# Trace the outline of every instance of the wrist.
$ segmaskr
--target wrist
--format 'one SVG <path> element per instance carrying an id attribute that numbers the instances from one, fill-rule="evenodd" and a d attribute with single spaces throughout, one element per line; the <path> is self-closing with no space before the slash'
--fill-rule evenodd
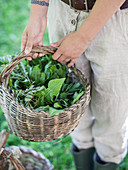
<path id="1" fill-rule="evenodd" d="M 47 15 L 48 7 L 46 6 L 41 6 L 37 4 L 31 4 L 31 8 L 30 17 L 33 16 L 31 17 L 36 17 L 41 18 L 39 17 L 43 18 L 41 17 L 47 17 Z"/>
<path id="2" fill-rule="evenodd" d="M 80 41 L 86 44 L 90 44 L 93 39 L 93 35 L 92 37 L 89 33 L 90 32 L 85 29 L 86 28 L 81 27 L 77 30 L 77 34 L 79 37 Z"/>

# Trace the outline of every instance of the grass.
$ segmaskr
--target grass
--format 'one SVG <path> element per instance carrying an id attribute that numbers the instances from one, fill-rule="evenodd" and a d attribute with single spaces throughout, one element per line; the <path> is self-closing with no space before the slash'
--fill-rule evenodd
<path id="1" fill-rule="evenodd" d="M 30 1 L 25 0 L 21 2 L 22 1 L 5 0 L 1 0 L 0 3 L 0 41 L 0 56 L 11 54 L 15 55 L 19 50 L 20 52 L 20 46 L 21 36 L 24 30 L 24 29 L 28 22 L 30 13 Z M 44 42 L 47 43 L 48 43 L 48 38 L 47 29 L 46 31 L 46 35 L 44 38 Z"/>
<path id="2" fill-rule="evenodd" d="M 0 52 L 0 56 L 8 55 L 13 55 L 17 54 L 20 50 L 20 46 L 21 36 L 25 27 L 27 24 L 29 18 L 30 8 L 30 1 L 26 0 L 22 1 L 18 1 L 10 0 L 11 1 L 5 0 L 1 0 L 0 3 Z M 74 166 L 73 159 L 70 153 L 71 142 L 71 138 L 69 136 L 65 138 L 65 139 L 58 143 L 53 145 L 52 143 L 48 142 L 30 142 L 22 140 L 12 134 L 11 133 L 7 142 L 7 146 L 14 145 L 18 146 L 19 145 L 24 145 L 44 154 L 51 162 L 54 166 L 56 170 L 74 170 Z M 0 131 L 3 129 L 8 129 L 7 123 L 5 119 L 1 110 L 0 108 Z M 120 166 L 120 170 L 128 170 L 128 158 L 127 156 L 123 162 L 122 162 Z M 44 44 L 49 44 L 48 35 L 47 29 L 44 38 Z"/>
<path id="3" fill-rule="evenodd" d="M 29 18 L 30 8 L 30 1 L 26 0 L 22 1 L 17 1 L 9 0 L 11 1 L 5 0 L 1 0 L 3 1 L 0 1 L 0 49 L 0 56 L 9 55 L 13 55 L 17 54 L 20 50 L 21 36 L 27 23 Z M 16 146 L 20 145 L 24 145 L 44 154 L 51 162 L 54 166 L 56 170 L 64 170 L 68 169 L 69 170 L 73 170 L 74 168 L 73 159 L 70 153 L 71 142 L 71 138 L 69 136 L 63 140 L 63 141 L 53 145 L 52 143 L 48 142 L 30 142 L 22 140 L 10 133 L 6 146 L 16 145 Z M 3 129 L 8 129 L 7 123 L 5 119 L 1 110 L 0 108 L 0 131 Z M 46 29 L 45 35 L 43 39 L 44 45 L 48 45 L 49 44 L 48 33 Z"/>

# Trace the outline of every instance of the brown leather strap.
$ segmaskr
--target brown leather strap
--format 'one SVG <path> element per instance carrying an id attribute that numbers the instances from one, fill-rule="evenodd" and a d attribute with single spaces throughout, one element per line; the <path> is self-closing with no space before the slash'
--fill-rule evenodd
<path id="1" fill-rule="evenodd" d="M 120 8 L 120 9 L 124 9 L 128 8 L 128 0 L 126 0 Z"/>
<path id="2" fill-rule="evenodd" d="M 71 8 L 73 8 L 77 10 L 87 11 L 92 9 L 93 6 L 96 0 L 87 0 L 87 4 L 87 5 L 86 7 L 85 3 L 86 1 L 84 0 L 60 0 L 67 4 L 71 6 Z M 128 0 L 126 0 L 122 6 L 119 8 L 122 9 L 128 8 Z M 85 8 L 87 7 L 88 7 L 89 8 Z"/>
<path id="3" fill-rule="evenodd" d="M 71 6 L 73 8 L 77 10 L 86 10 L 90 9 L 88 10 L 92 9 L 93 6 L 95 2 L 95 0 L 88 0 L 87 3 L 88 9 L 87 9 L 85 4 L 85 0 L 60 0 L 67 4 Z M 70 3 L 71 1 L 71 5 Z"/>

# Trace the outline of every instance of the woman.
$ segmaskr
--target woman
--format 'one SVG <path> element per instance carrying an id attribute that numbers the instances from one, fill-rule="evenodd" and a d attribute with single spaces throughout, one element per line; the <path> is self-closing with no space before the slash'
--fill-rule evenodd
<path id="1" fill-rule="evenodd" d="M 83 0 L 50 0 L 52 1 L 46 0 L 42 2 L 38 1 L 32 0 L 30 18 L 27 26 L 24 31 L 21 41 L 21 50 L 25 50 L 26 54 L 30 52 L 32 47 L 36 45 L 43 45 L 42 39 L 47 25 L 47 11 L 48 13 L 49 35 L 51 46 L 59 47 L 55 54 L 53 55 L 53 59 L 57 60 L 62 63 L 69 62 L 69 67 L 74 65 L 75 62 L 78 68 L 85 73 L 86 77 L 90 80 L 91 88 L 91 101 L 85 113 L 81 119 L 79 125 L 71 135 L 73 141 L 73 145 L 71 150 L 74 157 L 77 170 L 114 170 L 118 169 L 118 165 L 123 159 L 127 153 L 128 123 L 128 65 L 128 1 L 120 0 L 95 0 L 88 0 L 87 2 Z M 29 60 L 38 56 L 42 56 L 42 54 L 35 54 L 31 57 L 26 58 Z"/>

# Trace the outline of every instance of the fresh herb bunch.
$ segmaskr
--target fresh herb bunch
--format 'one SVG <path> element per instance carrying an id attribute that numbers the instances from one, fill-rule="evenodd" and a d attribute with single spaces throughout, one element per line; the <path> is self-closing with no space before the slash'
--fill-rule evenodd
<path id="1" fill-rule="evenodd" d="M 31 109 L 48 111 L 49 112 L 49 116 L 52 116 L 59 113 L 63 111 L 64 108 L 67 108 L 76 103 L 78 100 L 83 94 L 86 88 L 80 85 L 82 84 L 78 83 L 72 83 L 69 77 L 67 76 L 66 71 L 66 66 L 52 59 L 52 55 L 45 55 L 44 57 L 29 61 L 25 60 L 19 63 L 19 65 L 15 68 L 10 77 L 9 84 L 19 102 L 23 103 L 25 107 L 29 107 Z M 9 58 L 8 57 L 0 58 L 0 71 L 8 64 L 13 57 Z"/>

